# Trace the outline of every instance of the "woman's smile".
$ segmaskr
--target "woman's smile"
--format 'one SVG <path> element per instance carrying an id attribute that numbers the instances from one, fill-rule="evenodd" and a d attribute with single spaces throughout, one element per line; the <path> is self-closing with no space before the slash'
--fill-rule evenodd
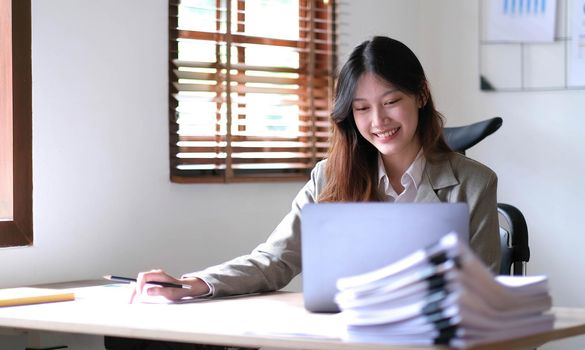
<path id="1" fill-rule="evenodd" d="M 382 131 L 374 131 L 373 134 L 381 141 L 388 141 L 393 139 L 396 134 L 400 129 L 400 127 L 390 129 L 386 129 Z"/>

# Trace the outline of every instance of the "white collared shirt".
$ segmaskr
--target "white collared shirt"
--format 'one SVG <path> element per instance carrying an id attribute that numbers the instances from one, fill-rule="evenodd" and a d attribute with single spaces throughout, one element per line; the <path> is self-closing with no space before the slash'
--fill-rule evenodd
<path id="1" fill-rule="evenodd" d="M 399 195 L 390 183 L 389 178 L 386 172 L 381 155 L 378 158 L 378 171 L 379 177 L 378 186 L 379 190 L 384 196 L 385 201 L 401 203 L 413 202 L 416 196 L 419 185 L 421 181 L 424 168 L 426 164 L 426 160 L 421 149 L 411 164 L 401 178 L 401 185 L 405 188 Z"/>

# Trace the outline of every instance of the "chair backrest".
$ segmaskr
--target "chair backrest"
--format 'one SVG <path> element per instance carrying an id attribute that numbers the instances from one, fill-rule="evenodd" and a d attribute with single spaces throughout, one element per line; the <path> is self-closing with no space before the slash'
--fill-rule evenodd
<path id="1" fill-rule="evenodd" d="M 444 128 L 443 133 L 446 142 L 452 150 L 464 154 L 466 150 L 472 147 L 488 136 L 498 130 L 501 126 L 503 122 L 502 118 L 497 117 L 496 117 L 464 126 L 454 127 L 448 127 Z"/>
<path id="2" fill-rule="evenodd" d="M 500 271 L 500 275 L 526 275 L 526 264 L 530 258 L 530 251 L 528 241 L 528 234 L 527 225 L 524 217 L 520 210 L 510 204 L 498 203 L 498 210 L 500 218 L 500 238 L 502 257 Z"/>
<path id="3" fill-rule="evenodd" d="M 510 204 L 498 203 L 498 210 L 500 221 L 500 241 L 502 254 L 501 261 L 501 267 L 499 273 L 502 275 L 522 275 L 526 274 L 526 264 L 529 260 L 530 256 L 530 252 L 528 244 L 528 234 L 527 225 L 524 217 L 520 210 Z M 444 128 L 443 133 L 445 140 L 452 150 L 460 153 L 465 154 L 465 151 L 496 131 L 500 128 L 503 122 L 502 118 L 498 117 L 494 117 L 483 121 L 463 126 L 455 127 L 448 127 Z"/>

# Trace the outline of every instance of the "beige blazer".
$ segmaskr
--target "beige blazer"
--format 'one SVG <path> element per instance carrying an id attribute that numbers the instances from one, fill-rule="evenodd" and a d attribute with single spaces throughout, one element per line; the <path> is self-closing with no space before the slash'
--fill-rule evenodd
<path id="1" fill-rule="evenodd" d="M 300 219 L 300 210 L 306 203 L 317 202 L 326 180 L 324 174 L 326 161 L 320 161 L 311 172 L 311 178 L 299 192 L 293 201 L 291 211 L 287 214 L 265 242 L 256 247 L 251 253 L 199 272 L 191 273 L 184 276 L 197 276 L 207 282 L 212 288 L 212 297 L 275 290 L 285 286 L 294 277 L 301 272 Z M 459 154 L 454 154 L 450 157 L 432 162 L 427 160 L 415 202 L 466 202 L 470 209 L 470 245 L 477 255 L 495 272 L 499 271 L 500 257 L 499 228 L 496 202 L 497 182 L 496 174 L 486 166 Z"/>

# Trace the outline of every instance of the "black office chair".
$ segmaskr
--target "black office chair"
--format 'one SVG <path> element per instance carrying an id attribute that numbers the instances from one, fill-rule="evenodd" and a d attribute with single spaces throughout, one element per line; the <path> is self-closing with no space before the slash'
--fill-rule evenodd
<path id="1" fill-rule="evenodd" d="M 446 142 L 452 150 L 465 155 L 466 150 L 472 147 L 499 129 L 504 121 L 499 117 L 495 117 L 483 121 L 463 126 L 455 127 L 444 127 L 443 134 Z"/>
<path id="2" fill-rule="evenodd" d="M 500 275 L 522 275 L 526 274 L 526 264 L 529 260 L 530 256 L 527 225 L 524 217 L 520 210 L 509 204 L 497 203 L 500 222 L 500 240 L 502 255 L 500 271 Z M 503 122 L 502 118 L 495 117 L 490 119 L 464 126 L 456 127 L 445 127 L 443 133 L 445 140 L 452 150 L 465 154 L 465 151 L 478 143 L 485 138 L 493 133 L 500 128 Z"/>
<path id="3" fill-rule="evenodd" d="M 527 225 L 524 217 L 520 210 L 510 204 L 498 203 L 498 210 L 500 218 L 500 241 L 502 249 L 502 258 L 500 270 L 501 275 L 526 275 L 526 264 L 530 258 L 530 251 L 528 243 L 528 234 Z"/>

